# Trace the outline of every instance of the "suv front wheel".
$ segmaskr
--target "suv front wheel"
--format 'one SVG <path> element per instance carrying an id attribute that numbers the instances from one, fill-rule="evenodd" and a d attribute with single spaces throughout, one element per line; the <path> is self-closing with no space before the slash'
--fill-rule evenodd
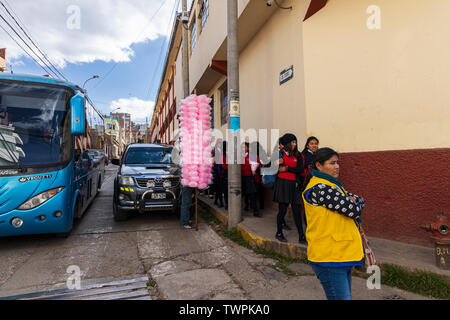
<path id="1" fill-rule="evenodd" d="M 118 208 L 115 201 L 113 201 L 113 210 L 114 220 L 117 221 L 125 221 L 129 219 L 129 213 L 123 211 Z"/>

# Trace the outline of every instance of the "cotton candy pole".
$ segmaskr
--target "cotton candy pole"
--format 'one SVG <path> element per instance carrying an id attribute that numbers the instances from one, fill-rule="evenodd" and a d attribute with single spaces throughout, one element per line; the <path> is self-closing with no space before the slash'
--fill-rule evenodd
<path id="1" fill-rule="evenodd" d="M 203 190 L 211 183 L 212 177 L 211 171 L 212 167 L 211 147 L 210 143 L 211 139 L 211 130 L 210 126 L 211 116 L 210 114 L 211 110 L 210 105 L 211 99 L 204 95 L 200 96 L 192 95 L 181 101 L 180 118 L 180 135 L 181 139 L 180 146 L 181 151 L 182 185 Z"/>
<path id="2" fill-rule="evenodd" d="M 212 182 L 212 162 L 211 147 L 210 143 L 211 139 L 211 130 L 210 126 L 211 116 L 211 106 L 210 108 L 211 99 L 204 95 L 199 96 L 192 95 L 181 101 L 180 114 L 180 161 L 182 176 L 181 185 L 189 187 L 196 188 L 196 229 L 198 224 L 197 212 L 198 205 L 197 201 L 198 189 L 203 190 Z"/>

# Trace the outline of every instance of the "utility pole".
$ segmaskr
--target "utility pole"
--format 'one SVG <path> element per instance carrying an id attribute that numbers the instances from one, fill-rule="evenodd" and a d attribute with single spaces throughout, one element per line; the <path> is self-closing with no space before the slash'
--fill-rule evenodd
<path id="1" fill-rule="evenodd" d="M 148 117 L 146 117 L 146 121 L 145 132 L 145 139 L 144 143 L 149 143 L 148 140 Z"/>
<path id="2" fill-rule="evenodd" d="M 184 98 L 188 97 L 190 95 L 189 84 L 189 66 L 188 47 L 189 43 L 188 34 L 188 30 L 187 23 L 184 22 L 183 18 L 182 16 L 183 38 L 182 59 L 183 81 Z M 185 13 L 187 12 L 187 0 L 182 0 L 182 12 Z"/>
<path id="3" fill-rule="evenodd" d="M 227 0 L 227 30 L 228 34 L 227 39 L 227 66 L 229 110 L 229 128 L 230 136 L 227 145 L 227 159 L 228 163 L 229 205 L 228 230 L 235 228 L 241 220 L 241 178 L 240 153 L 240 119 L 239 74 L 239 59 L 238 36 L 238 9 L 237 0 Z M 232 159 L 228 156 L 233 155 Z"/>

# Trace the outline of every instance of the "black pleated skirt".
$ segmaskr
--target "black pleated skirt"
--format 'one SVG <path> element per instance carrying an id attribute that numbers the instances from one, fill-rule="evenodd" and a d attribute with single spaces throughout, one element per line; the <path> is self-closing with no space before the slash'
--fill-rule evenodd
<path id="1" fill-rule="evenodd" d="M 302 202 L 301 192 L 297 182 L 295 181 L 280 178 L 276 178 L 273 194 L 273 201 L 278 203 L 301 204 Z"/>
<path id="2" fill-rule="evenodd" d="M 249 194 L 256 193 L 257 191 L 254 177 L 252 176 L 242 176 L 241 181 L 242 179 L 242 190 L 243 194 Z"/>

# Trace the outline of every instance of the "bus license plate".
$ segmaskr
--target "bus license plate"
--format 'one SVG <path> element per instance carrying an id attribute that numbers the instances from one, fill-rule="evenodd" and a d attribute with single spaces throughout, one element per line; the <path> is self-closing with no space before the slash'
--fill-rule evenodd
<path id="1" fill-rule="evenodd" d="M 152 195 L 152 199 L 156 200 L 165 199 L 166 199 L 166 194 L 164 193 L 153 193 Z"/>

